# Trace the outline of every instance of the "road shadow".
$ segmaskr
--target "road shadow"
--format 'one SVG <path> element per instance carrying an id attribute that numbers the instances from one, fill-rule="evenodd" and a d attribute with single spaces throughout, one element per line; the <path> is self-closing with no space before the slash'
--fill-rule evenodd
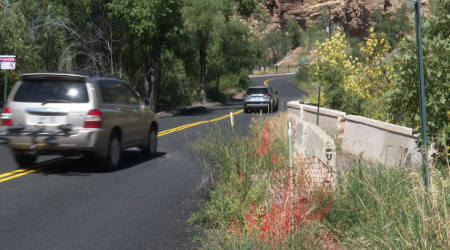
<path id="1" fill-rule="evenodd" d="M 64 159 L 63 157 L 56 159 L 44 161 L 35 166 L 27 169 L 33 169 L 44 168 L 34 172 L 34 173 L 44 175 L 53 175 L 76 176 L 91 176 L 94 174 L 101 174 L 119 172 L 136 166 L 145 163 L 150 162 L 157 158 L 165 157 L 167 153 L 163 152 L 156 152 L 154 156 L 150 159 L 146 158 L 142 156 L 140 151 L 131 149 L 132 150 L 125 150 L 122 152 L 122 156 L 120 164 L 117 170 L 113 171 L 107 171 L 101 168 L 98 161 L 93 157 L 89 156 L 78 159 Z"/>
<path id="2" fill-rule="evenodd" d="M 179 110 L 179 111 L 177 114 L 177 116 L 192 116 L 205 115 L 211 112 L 211 110 L 205 107 L 201 106 L 197 106 L 195 107 L 187 108 Z"/>

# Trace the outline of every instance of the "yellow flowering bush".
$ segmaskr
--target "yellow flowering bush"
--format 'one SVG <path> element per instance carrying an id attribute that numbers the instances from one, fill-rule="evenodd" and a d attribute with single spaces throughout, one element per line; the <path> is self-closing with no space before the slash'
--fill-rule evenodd
<path id="1" fill-rule="evenodd" d="M 367 110 L 367 107 L 379 100 L 386 91 L 392 90 L 393 86 L 394 71 L 390 62 L 386 62 L 385 55 L 391 48 L 384 34 L 376 34 L 371 27 L 365 45 L 360 46 L 361 58 L 347 56 L 348 46 L 345 35 L 342 29 L 338 29 L 336 33 L 331 39 L 321 44 L 317 42 L 316 47 L 317 60 L 311 64 L 312 69 L 315 79 L 319 81 L 324 88 L 323 90 L 326 97 L 324 104 L 328 107 L 341 110 L 355 114 L 363 115 L 374 118 L 380 118 L 386 116 L 379 110 Z"/>
<path id="2" fill-rule="evenodd" d="M 366 56 L 364 56 L 361 61 L 357 58 L 350 58 L 351 63 L 345 65 L 348 73 L 344 79 L 344 85 L 346 90 L 352 89 L 354 91 L 362 98 L 373 98 L 376 100 L 385 92 L 393 88 L 394 71 L 391 63 L 386 63 L 384 56 L 391 48 L 383 33 L 379 34 L 375 33 L 373 28 L 370 28 L 369 33 L 369 37 L 367 40 L 365 45 L 360 48 L 361 53 Z"/>
<path id="3" fill-rule="evenodd" d="M 337 33 L 329 40 L 321 44 L 317 40 L 316 44 L 317 50 L 315 51 L 317 54 L 317 60 L 311 64 L 315 78 L 322 81 L 325 84 L 329 82 L 330 80 L 326 73 L 331 70 L 336 71 L 336 70 L 341 71 L 344 69 L 342 66 L 351 66 L 349 61 L 345 52 L 347 45 L 345 38 L 345 35 L 340 28 Z"/>

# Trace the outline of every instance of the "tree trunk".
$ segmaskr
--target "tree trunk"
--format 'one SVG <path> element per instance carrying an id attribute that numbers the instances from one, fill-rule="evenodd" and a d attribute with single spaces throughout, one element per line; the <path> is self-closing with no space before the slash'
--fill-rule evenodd
<path id="1" fill-rule="evenodd" d="M 221 99 L 220 98 L 220 78 L 221 77 L 217 76 L 217 87 L 216 85 L 217 91 L 217 98 Z"/>
<path id="2" fill-rule="evenodd" d="M 144 98 L 149 98 L 150 96 L 150 85 L 148 77 L 149 68 L 149 64 L 148 59 L 144 50 L 142 49 L 141 51 L 143 56 L 142 59 L 142 74 L 144 82 Z"/>
<path id="3" fill-rule="evenodd" d="M 143 55 L 142 64 L 142 72 L 144 83 L 145 98 L 150 98 L 150 105 L 152 109 L 156 112 L 158 107 L 156 106 L 157 102 L 157 92 L 159 84 L 159 80 L 160 60 L 161 54 L 160 52 L 161 48 L 158 40 L 155 40 L 153 48 L 148 55 L 144 48 L 141 50 Z M 154 81 L 152 83 L 151 79 L 152 75 L 154 77 Z"/>
<path id="4" fill-rule="evenodd" d="M 161 52 L 160 54 L 161 46 L 158 40 L 155 40 L 153 48 L 151 54 L 151 59 L 150 68 L 151 74 L 147 75 L 151 80 L 151 75 L 155 76 L 154 77 L 154 80 L 152 84 L 151 91 L 151 101 L 150 99 L 152 109 L 156 112 L 158 108 L 157 105 L 157 96 L 160 78 L 160 64 Z"/>
<path id="5" fill-rule="evenodd" d="M 201 85 L 201 91 L 202 103 L 206 103 L 207 102 L 206 83 L 206 78 L 205 80 L 206 72 L 206 59 L 207 55 L 206 51 L 207 47 L 207 35 L 204 35 L 202 31 L 198 29 L 198 33 L 200 42 L 200 61 Z"/>

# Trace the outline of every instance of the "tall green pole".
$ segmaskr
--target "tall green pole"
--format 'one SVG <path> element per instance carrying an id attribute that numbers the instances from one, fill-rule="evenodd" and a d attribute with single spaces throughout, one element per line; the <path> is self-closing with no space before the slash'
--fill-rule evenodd
<path id="1" fill-rule="evenodd" d="M 4 106 L 2 107 L 6 107 L 7 94 L 7 90 L 8 76 L 8 70 L 5 70 L 6 74 L 5 72 L 5 79 L 4 94 Z"/>
<path id="2" fill-rule="evenodd" d="M 290 191 L 289 195 L 290 201 L 290 225 L 291 233 L 294 229 L 294 217 L 293 196 L 293 175 L 294 177 L 293 168 L 293 158 L 292 139 L 292 135 L 291 122 L 288 122 L 288 140 L 289 146 L 288 144 L 289 152 L 289 172 L 290 170 L 289 179 L 289 183 L 290 181 L 289 187 Z"/>
<path id="3" fill-rule="evenodd" d="M 320 84 L 319 86 L 318 93 L 318 98 L 317 109 L 317 113 L 316 124 L 318 127 L 319 117 L 320 101 L 321 88 Z"/>
<path id="4" fill-rule="evenodd" d="M 425 90 L 424 83 L 425 85 L 424 74 L 423 55 L 422 42 L 421 19 L 420 5 L 420 1 L 415 1 L 415 15 L 416 33 L 417 49 L 418 71 L 420 102 L 421 131 L 421 134 L 423 142 L 422 161 L 422 165 L 424 177 L 424 183 L 426 190 L 428 190 L 429 182 L 429 178 L 428 153 L 427 130 L 426 112 L 425 97 Z"/>

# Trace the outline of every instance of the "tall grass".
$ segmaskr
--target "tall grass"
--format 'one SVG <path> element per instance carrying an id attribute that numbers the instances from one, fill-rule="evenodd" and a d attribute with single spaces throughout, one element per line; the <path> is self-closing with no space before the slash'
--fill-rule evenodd
<path id="1" fill-rule="evenodd" d="M 340 240 L 343 246 L 349 249 L 450 249 L 450 215 L 449 211 L 450 197 L 449 178 L 433 168 L 431 170 L 431 180 L 428 193 L 425 189 L 421 172 L 416 169 L 392 168 L 381 165 L 375 168 L 356 162 L 355 167 L 341 174 L 338 183 L 338 191 L 333 207 L 328 216 L 327 221 L 332 231 Z"/>
<path id="2" fill-rule="evenodd" d="M 204 241 L 203 248 L 208 249 L 332 249 L 388 249 L 450 249 L 450 185 L 448 173 L 439 171 L 434 168 L 430 170 L 431 179 L 428 191 L 424 188 L 421 170 L 412 168 L 379 166 L 368 166 L 357 160 L 352 163 L 352 168 L 338 173 L 337 189 L 331 210 L 323 220 L 309 221 L 303 226 L 303 230 L 294 231 L 286 238 L 274 243 L 262 238 L 258 228 L 249 226 L 246 216 L 252 214 L 259 218 L 258 213 L 264 214 L 270 209 L 269 190 L 269 175 L 273 169 L 283 163 L 286 159 L 274 160 L 272 155 L 287 155 L 287 114 L 279 111 L 277 115 L 267 116 L 260 129 L 259 115 L 252 115 L 252 124 L 249 128 L 248 136 L 237 136 L 237 145 L 241 172 L 241 176 L 237 175 L 231 131 L 229 126 L 213 126 L 208 133 L 200 135 L 198 140 L 191 143 L 204 167 L 210 171 L 212 176 L 212 189 L 202 205 L 201 210 L 193 215 L 189 221 L 196 225 L 205 225 L 207 237 Z M 264 139 L 266 128 L 270 131 L 270 144 L 265 144 Z M 263 145 L 270 145 L 265 154 L 259 154 Z M 256 223 L 264 223 L 256 219 Z M 326 242 L 332 239 L 332 243 Z"/>
<path id="3" fill-rule="evenodd" d="M 252 124 L 248 129 L 248 136 L 236 135 L 239 163 L 241 176 L 238 175 L 235 159 L 232 134 L 229 126 L 213 126 L 206 134 L 201 134 L 197 140 L 191 144 L 204 168 L 211 172 L 212 180 L 212 189 L 207 201 L 203 205 L 202 210 L 191 217 L 190 222 L 194 223 L 207 224 L 215 229 L 222 230 L 231 234 L 230 227 L 234 225 L 246 232 L 244 217 L 251 207 L 268 206 L 268 198 L 267 187 L 269 183 L 269 173 L 280 163 L 271 156 L 278 155 L 287 156 L 288 149 L 287 126 L 287 112 L 279 112 L 261 119 L 259 114 L 252 115 Z M 265 151 L 264 154 L 259 153 L 263 147 Z"/>

